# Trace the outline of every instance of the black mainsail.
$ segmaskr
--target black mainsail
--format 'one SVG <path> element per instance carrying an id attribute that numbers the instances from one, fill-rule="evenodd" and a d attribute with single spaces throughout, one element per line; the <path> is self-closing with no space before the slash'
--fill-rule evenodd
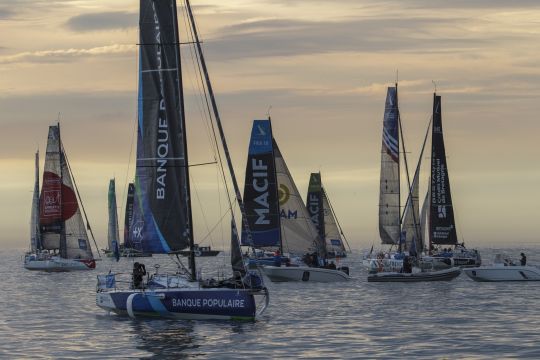
<path id="1" fill-rule="evenodd" d="M 429 219 L 429 234 L 430 244 L 444 244 L 453 245 L 458 244 L 451 195 L 443 134 L 441 110 L 441 96 L 434 94 L 432 135 L 431 170 L 430 193 L 431 199 L 430 204 Z"/>

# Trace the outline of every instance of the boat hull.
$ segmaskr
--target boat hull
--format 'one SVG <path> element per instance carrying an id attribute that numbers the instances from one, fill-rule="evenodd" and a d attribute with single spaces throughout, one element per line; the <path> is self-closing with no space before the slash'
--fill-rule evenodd
<path id="1" fill-rule="evenodd" d="M 292 281 L 315 282 L 338 282 L 350 280 L 352 278 L 347 274 L 340 270 L 309 267 L 305 266 L 293 267 L 294 266 L 288 267 L 263 266 L 262 269 L 266 276 L 273 282 L 287 282 Z"/>
<path id="2" fill-rule="evenodd" d="M 209 250 L 207 251 L 195 251 L 195 256 L 198 257 L 207 257 L 216 256 L 221 252 L 217 250 Z M 190 252 L 188 251 L 179 251 L 180 255 L 185 256 L 189 256 Z"/>
<path id="3" fill-rule="evenodd" d="M 28 257 L 25 260 L 24 267 L 29 270 L 52 272 L 67 272 L 72 271 L 91 270 L 95 269 L 96 265 L 95 260 L 91 259 L 68 259 L 58 258 L 54 257 L 50 259 L 39 259 L 29 260 Z"/>
<path id="4" fill-rule="evenodd" d="M 128 315 L 133 318 L 140 317 L 154 317 L 183 319 L 190 320 L 194 319 L 205 320 L 254 320 L 256 315 L 256 304 L 253 292 L 246 289 L 225 289 L 219 288 L 211 289 L 192 288 L 192 289 L 132 290 L 115 290 L 96 293 L 96 304 L 102 309 L 122 315 Z"/>
<path id="5" fill-rule="evenodd" d="M 465 274 L 474 281 L 485 282 L 514 281 L 540 281 L 540 268 L 533 266 L 484 266 L 480 267 L 470 268 L 464 270 Z"/>
<path id="6" fill-rule="evenodd" d="M 413 282 L 436 281 L 449 281 L 459 276 L 461 272 L 461 268 L 453 267 L 453 268 L 436 271 L 428 272 L 408 273 L 388 272 L 384 272 L 372 274 L 368 275 L 368 282 Z"/>

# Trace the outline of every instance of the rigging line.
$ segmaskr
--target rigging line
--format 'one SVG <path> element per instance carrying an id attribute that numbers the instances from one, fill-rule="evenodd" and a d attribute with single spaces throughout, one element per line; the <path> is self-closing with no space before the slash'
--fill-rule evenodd
<path id="1" fill-rule="evenodd" d="M 217 222 L 210 230 L 209 234 L 201 240 L 201 242 L 203 241 L 210 236 L 211 236 L 211 234 L 219 225 L 223 223 L 223 220 L 228 214 L 230 212 L 232 213 L 231 209 L 230 209 L 226 211 Z"/>
<path id="2" fill-rule="evenodd" d="M 197 29 L 196 25 L 192 17 L 190 16 L 192 28 L 190 28 L 190 33 L 192 37 L 195 41 L 198 47 L 199 51 L 195 53 L 197 61 L 199 65 L 199 72 L 200 80 L 203 86 L 203 89 L 207 89 L 209 93 L 212 91 L 209 87 L 209 80 L 207 77 L 207 86 L 205 87 L 202 73 L 201 68 L 206 68 L 205 64 L 203 64 L 204 59 L 202 57 L 202 48 L 200 48 L 200 44 L 198 36 Z M 230 209 L 232 208 L 232 202 L 230 198 L 230 192 L 227 184 L 225 172 L 222 159 L 221 154 L 218 143 L 214 123 L 210 122 L 212 132 L 218 157 L 224 184 Z M 212 113 L 209 100 L 207 91 L 204 92 L 204 97 L 206 104 L 207 109 L 210 116 L 210 118 Z M 213 97 L 212 98 L 212 107 L 214 110 L 214 118 L 217 122 L 218 120 L 217 106 Z M 189 1 L 185 0 L 186 8 L 190 12 Z"/>
<path id="3" fill-rule="evenodd" d="M 89 222 L 80 194 L 78 188 L 76 184 L 75 178 L 70 166 L 63 144 L 61 144 L 64 159 L 65 159 L 67 167 L 73 181 L 73 184 L 75 188 L 81 207 L 82 210 L 85 218 L 87 227 L 90 232 L 98 253 L 98 255 L 101 259 L 101 254 Z"/>
<path id="4" fill-rule="evenodd" d="M 135 121 L 133 121 L 133 128 L 130 146 L 129 156 L 128 159 L 128 165 L 126 171 L 124 185 L 122 195 L 122 201 L 120 203 L 120 214 L 122 213 L 125 202 L 123 200 L 126 199 L 126 189 L 129 182 L 128 177 L 129 179 L 129 173 L 132 161 L 133 147 L 138 122 L 137 115 L 135 117 Z M 124 223 L 124 227 L 123 229 L 125 233 L 125 221 Z"/>
<path id="5" fill-rule="evenodd" d="M 216 146 L 212 141 L 212 137 L 209 124 L 211 122 L 211 113 L 205 88 L 201 73 L 198 59 L 195 51 L 194 54 L 194 47 L 190 46 L 189 48 L 191 64 L 193 68 L 195 76 L 199 75 L 196 81 L 191 77 L 189 77 L 191 83 L 194 89 L 197 88 L 200 102 L 196 102 L 199 112 L 202 116 L 208 138 L 212 148 L 214 159 L 217 160 L 216 155 Z M 193 33 L 188 23 L 185 7 L 181 7 L 184 14 L 182 17 L 186 33 L 191 36 L 192 43 L 195 44 Z M 206 107 L 207 111 L 201 110 Z M 195 63 L 195 59 L 197 59 L 197 66 Z"/>
<path id="6" fill-rule="evenodd" d="M 335 220 L 337 225 L 338 225 L 340 233 L 345 241 L 350 252 L 351 250 L 351 249 L 347 239 L 343 231 L 333 207 L 329 197 L 326 191 L 323 187 L 323 191 L 326 197 L 326 199 L 328 202 L 330 209 Z"/>
<path id="7" fill-rule="evenodd" d="M 196 182 L 195 183 L 192 174 L 190 174 L 190 178 L 193 185 L 193 189 L 194 189 L 197 200 L 198 203 L 201 210 L 201 214 L 207 231 L 208 233 L 210 231 L 205 214 L 203 210 L 202 202 L 201 202 L 199 194 L 197 189 Z"/>
<path id="8" fill-rule="evenodd" d="M 412 210 L 414 227 L 416 235 L 418 241 L 422 242 L 422 234 L 419 234 L 418 228 L 420 219 L 416 219 L 416 214 L 414 210 L 414 203 L 413 190 L 411 185 L 409 184 L 408 194 L 406 203 L 406 207 L 410 203 L 412 204 L 413 212 Z M 432 115 L 429 120 L 420 154 L 416 169 L 415 170 L 415 174 L 413 178 L 413 183 L 416 178 L 419 182 L 418 176 L 419 177 L 420 166 L 427 141 L 432 120 Z M 400 221 L 402 222 L 405 215 L 405 208 Z"/>

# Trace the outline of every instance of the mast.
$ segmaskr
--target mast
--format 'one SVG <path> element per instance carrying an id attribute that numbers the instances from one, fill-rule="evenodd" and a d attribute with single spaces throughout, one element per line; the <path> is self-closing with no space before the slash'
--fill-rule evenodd
<path id="1" fill-rule="evenodd" d="M 174 30 L 176 35 L 175 38 L 178 42 L 175 44 L 176 52 L 176 62 L 178 77 L 177 83 L 178 87 L 181 124 L 183 130 L 182 133 L 183 138 L 185 173 L 186 178 L 185 187 L 185 199 L 187 203 L 188 220 L 189 242 L 190 251 L 189 260 L 189 265 L 191 272 L 191 279 L 196 281 L 196 271 L 195 252 L 194 239 L 192 215 L 189 169 L 187 138 L 185 120 L 184 100 L 181 63 L 179 42 L 180 40 L 178 28 L 177 11 L 177 7 L 176 0 L 172 0 L 173 6 L 173 16 Z"/>
<path id="2" fill-rule="evenodd" d="M 41 249 L 41 245 L 39 223 L 39 199 L 40 195 L 39 182 L 39 150 L 36 151 L 35 158 L 35 181 L 33 197 L 32 203 L 31 220 L 31 252 L 39 252 Z"/>
<path id="3" fill-rule="evenodd" d="M 57 125 L 58 129 L 58 148 L 60 164 L 59 170 L 60 180 L 60 212 L 62 219 L 60 225 L 61 227 L 59 249 L 61 258 L 67 258 L 67 245 L 65 223 L 65 219 L 63 219 L 64 210 L 63 191 L 63 181 L 64 183 L 63 174 L 63 164 L 65 160 L 63 150 L 62 152 L 60 125 L 58 121 Z"/>
<path id="4" fill-rule="evenodd" d="M 244 229 L 248 238 L 248 242 L 252 244 L 251 233 L 247 220 L 247 216 L 238 184 L 236 178 L 229 151 L 225 137 L 224 132 L 212 87 L 203 53 L 196 26 L 189 0 L 185 0 L 186 6 L 190 20 L 201 65 L 202 66 L 206 84 L 212 105 L 214 116 L 220 135 L 224 153 L 226 158 L 234 189 L 236 199 L 238 203 L 243 220 Z M 232 215 L 232 216 L 234 220 L 234 215 Z"/>

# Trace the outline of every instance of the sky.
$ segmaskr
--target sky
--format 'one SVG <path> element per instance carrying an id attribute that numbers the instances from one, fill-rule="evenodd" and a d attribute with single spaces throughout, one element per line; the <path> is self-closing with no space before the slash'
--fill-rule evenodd
<path id="1" fill-rule="evenodd" d="M 378 244 L 378 201 L 382 121 L 386 88 L 398 80 L 401 114 L 409 164 L 416 164 L 422 139 L 431 114 L 434 86 L 442 97 L 443 124 L 451 185 L 459 238 L 471 246 L 530 246 L 539 243 L 540 159 L 538 108 L 540 96 L 540 3 L 532 0 L 407 0 L 328 0 L 192 0 L 212 81 L 238 179 L 243 184 L 251 122 L 271 114 L 274 134 L 301 194 L 306 194 L 310 172 L 321 171 L 322 179 L 351 246 L 356 249 Z M 124 203 L 126 183 L 132 178 L 137 95 L 138 0 L 0 0 L 0 230 L 0 243 L 4 247 L 28 247 L 29 223 L 34 176 L 33 159 L 36 150 L 45 151 L 48 126 L 60 120 L 63 140 L 97 242 L 104 247 L 107 235 L 107 194 L 109 178 L 116 177 L 118 204 Z M 195 188 L 194 220 L 196 237 L 203 239 L 222 214 L 223 203 L 210 211 L 216 200 L 215 169 L 206 168 L 192 171 Z M 199 163 L 213 160 L 200 116 L 188 49 L 183 52 L 190 162 Z M 203 241 L 220 248 L 228 243 L 228 232 L 222 228 Z M 181 38 L 183 29 L 183 11 L 178 0 Z M 420 192 L 424 192 L 428 174 L 424 172 Z"/>

